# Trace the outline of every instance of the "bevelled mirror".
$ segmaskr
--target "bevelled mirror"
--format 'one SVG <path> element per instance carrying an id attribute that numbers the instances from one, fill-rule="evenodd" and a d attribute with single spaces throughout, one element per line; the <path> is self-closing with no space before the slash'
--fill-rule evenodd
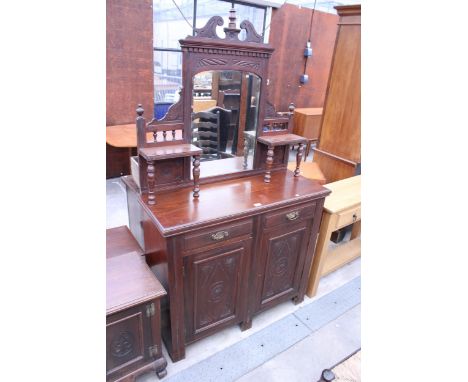
<path id="1" fill-rule="evenodd" d="M 198 73 L 192 79 L 191 143 L 204 151 L 201 156 L 202 168 L 201 177 L 207 177 L 228 174 L 253 169 L 253 165 L 258 119 L 261 78 L 253 73 L 231 70 L 211 70 Z"/>

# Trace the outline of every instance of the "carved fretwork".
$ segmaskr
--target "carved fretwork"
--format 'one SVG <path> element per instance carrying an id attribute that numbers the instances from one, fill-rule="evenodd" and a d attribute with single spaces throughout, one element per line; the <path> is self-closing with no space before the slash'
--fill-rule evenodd
<path id="1" fill-rule="evenodd" d="M 225 65 L 229 62 L 225 59 L 215 58 L 203 58 L 201 59 L 200 59 L 197 65 L 198 67 L 214 65 Z"/>
<path id="2" fill-rule="evenodd" d="M 254 62 L 250 61 L 240 60 L 235 59 L 232 61 L 233 65 L 238 66 L 245 68 L 259 69 L 260 65 L 258 62 Z"/>
<path id="3" fill-rule="evenodd" d="M 154 119 L 147 124 L 147 126 L 152 126 L 159 125 L 167 123 L 182 122 L 183 120 L 183 88 L 180 92 L 180 97 L 179 101 L 174 104 L 170 106 L 167 112 L 164 117 L 158 120 Z"/>

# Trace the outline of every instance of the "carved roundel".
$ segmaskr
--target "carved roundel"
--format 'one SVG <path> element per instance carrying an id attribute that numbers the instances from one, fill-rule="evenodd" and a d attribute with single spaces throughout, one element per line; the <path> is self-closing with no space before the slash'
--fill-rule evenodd
<path id="1" fill-rule="evenodd" d="M 217 302 L 221 301 L 224 297 L 226 293 L 226 289 L 223 281 L 219 281 L 212 284 L 209 289 L 210 298 L 209 299 L 210 302 Z"/>
<path id="2" fill-rule="evenodd" d="M 134 341 L 134 337 L 130 332 L 126 331 L 127 332 L 121 332 L 117 337 L 113 339 L 110 345 L 110 349 L 112 356 L 119 358 L 126 356 L 133 351 Z"/>
<path id="3" fill-rule="evenodd" d="M 286 272 L 288 268 L 288 257 L 280 257 L 275 259 L 275 262 L 272 268 L 272 272 L 274 276 L 283 276 Z"/>

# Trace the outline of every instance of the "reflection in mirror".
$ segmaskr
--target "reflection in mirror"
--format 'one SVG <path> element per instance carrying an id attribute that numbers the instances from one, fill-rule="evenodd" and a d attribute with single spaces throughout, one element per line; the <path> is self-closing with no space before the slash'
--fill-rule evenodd
<path id="1" fill-rule="evenodd" d="M 201 176 L 206 177 L 227 174 L 252 169 L 256 138 L 261 80 L 256 74 L 238 71 L 221 71 L 216 70 L 202 72 L 195 75 L 193 79 L 192 112 L 192 144 L 204 150 L 201 156 L 202 166 Z"/>

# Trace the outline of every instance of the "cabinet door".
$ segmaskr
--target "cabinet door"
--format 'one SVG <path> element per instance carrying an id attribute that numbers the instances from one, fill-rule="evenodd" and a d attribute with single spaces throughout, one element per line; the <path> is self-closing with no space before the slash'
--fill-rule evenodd
<path id="1" fill-rule="evenodd" d="M 262 237 L 262 241 L 258 267 L 259 286 L 257 290 L 257 306 L 256 310 L 262 310 L 297 294 L 299 290 L 299 285 L 306 253 L 310 230 L 310 222 L 305 222 L 289 227 L 281 226 L 271 230 L 265 231 Z"/>
<path id="2" fill-rule="evenodd" d="M 122 374 L 139 367 L 145 361 L 150 357 L 149 353 L 149 349 L 152 344 L 151 329 L 151 321 L 148 317 L 147 313 L 150 303 L 140 305 L 112 315 L 107 317 L 106 330 L 107 352 L 106 369 L 108 377 Z"/>
<path id="3" fill-rule="evenodd" d="M 247 284 L 246 264 L 250 253 L 251 239 L 228 245 L 203 253 L 186 256 L 184 262 L 184 271 L 185 275 L 184 282 L 186 329 L 186 343 L 194 340 L 225 327 L 243 321 L 245 309 L 245 296 L 243 299 L 243 292 Z"/>

